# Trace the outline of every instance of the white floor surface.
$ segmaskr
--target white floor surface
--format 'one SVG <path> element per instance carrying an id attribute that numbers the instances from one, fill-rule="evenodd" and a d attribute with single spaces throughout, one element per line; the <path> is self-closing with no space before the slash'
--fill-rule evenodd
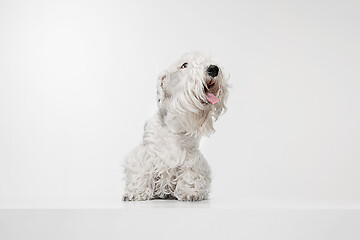
<path id="1" fill-rule="evenodd" d="M 299 239 L 330 240 L 334 239 L 355 240 L 360 239 L 360 209 L 355 207 L 342 207 L 338 205 L 319 206 L 307 204 L 285 204 L 270 200 L 267 205 L 249 200 L 236 203 L 214 199 L 206 201 L 192 203 L 188 202 L 168 201 L 159 200 L 144 202 L 115 202 L 106 204 L 94 203 L 85 204 L 75 203 L 62 204 L 62 208 L 56 204 L 34 203 L 30 202 L 21 209 L 15 208 L 20 205 L 16 202 L 12 205 L 3 203 L 4 208 L 0 211 L 0 240 L 34 239 L 38 240 L 77 239 L 167 239 L 265 239 L 288 240 Z"/>

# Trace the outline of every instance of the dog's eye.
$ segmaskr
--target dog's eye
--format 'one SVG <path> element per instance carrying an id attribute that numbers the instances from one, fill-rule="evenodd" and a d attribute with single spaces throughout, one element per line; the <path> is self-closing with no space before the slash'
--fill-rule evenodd
<path id="1" fill-rule="evenodd" d="M 187 68 L 188 63 L 183 63 L 181 67 L 181 69 Z"/>

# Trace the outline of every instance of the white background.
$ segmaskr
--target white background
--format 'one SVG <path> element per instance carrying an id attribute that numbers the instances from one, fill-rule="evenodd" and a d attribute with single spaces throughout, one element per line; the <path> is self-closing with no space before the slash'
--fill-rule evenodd
<path id="1" fill-rule="evenodd" d="M 185 52 L 196 50 L 212 56 L 222 62 L 230 76 L 232 87 L 228 103 L 228 111 L 216 124 L 216 134 L 202 141 L 201 148 L 214 172 L 212 198 L 216 200 L 229 199 L 235 204 L 255 201 L 260 205 L 271 202 L 296 205 L 358 207 L 360 202 L 360 13 L 359 1 L 123 1 L 23 1 L 0 1 L 0 207 L 56 203 L 60 208 L 70 202 L 81 204 L 118 202 L 121 198 L 123 185 L 121 163 L 128 152 L 140 143 L 144 121 L 155 112 L 156 77 Z"/>

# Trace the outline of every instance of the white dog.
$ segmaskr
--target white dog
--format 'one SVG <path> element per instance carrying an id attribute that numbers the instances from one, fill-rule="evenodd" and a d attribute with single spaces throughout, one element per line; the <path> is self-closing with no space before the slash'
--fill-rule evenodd
<path id="1" fill-rule="evenodd" d="M 195 201 L 208 199 L 211 181 L 211 173 L 209 165 L 199 150 L 199 143 L 201 136 L 208 135 L 214 132 L 213 123 L 226 108 L 225 103 L 227 96 L 227 83 L 222 69 L 219 64 L 197 53 L 184 55 L 178 62 L 158 77 L 157 92 L 158 112 L 145 123 L 143 141 L 127 158 L 125 164 L 125 170 L 126 182 L 124 200 L 146 200 L 159 198 L 164 199 L 170 198 L 186 201 Z"/>

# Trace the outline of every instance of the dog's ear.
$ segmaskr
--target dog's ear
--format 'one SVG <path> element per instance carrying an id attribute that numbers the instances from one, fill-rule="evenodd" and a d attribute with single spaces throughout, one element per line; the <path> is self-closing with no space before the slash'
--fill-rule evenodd
<path id="1" fill-rule="evenodd" d="M 165 98 L 165 81 L 167 78 L 168 74 L 165 72 L 161 74 L 160 74 L 158 78 L 157 85 L 157 102 L 159 107 L 164 102 Z"/>

